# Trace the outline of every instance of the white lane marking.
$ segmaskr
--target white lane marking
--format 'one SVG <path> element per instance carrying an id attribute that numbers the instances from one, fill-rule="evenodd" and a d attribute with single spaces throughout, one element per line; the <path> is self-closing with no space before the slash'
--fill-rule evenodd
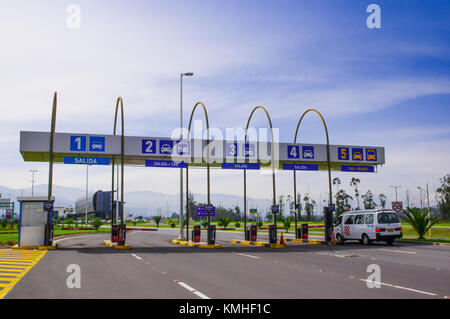
<path id="1" fill-rule="evenodd" d="M 131 254 L 131 255 L 140 260 L 142 260 L 142 258 L 134 254 Z"/>
<path id="2" fill-rule="evenodd" d="M 87 237 L 101 235 L 103 234 L 82 234 L 71 236 L 66 237 L 54 240 L 54 241 L 52 242 L 57 243 L 64 240 L 71 239 L 75 239 L 79 237 Z"/>
<path id="3" fill-rule="evenodd" d="M 437 296 L 437 294 L 432 293 L 418 290 L 410 288 L 404 287 L 399 286 L 385 283 L 378 282 L 372 281 L 365 279 L 361 279 L 359 280 L 364 281 L 368 282 L 368 281 L 382 285 L 383 285 L 395 288 L 402 289 L 410 291 L 424 294 L 428 295 Z"/>
<path id="4" fill-rule="evenodd" d="M 396 250 L 392 249 L 386 249 L 380 248 L 378 249 L 384 251 L 397 252 L 411 254 L 417 254 L 417 252 L 411 251 Z"/>
<path id="5" fill-rule="evenodd" d="M 200 292 L 196 290 L 190 286 L 183 282 L 177 282 L 179 285 L 193 293 L 200 297 L 200 298 L 205 299 L 210 299 L 209 297 Z"/>
<path id="6" fill-rule="evenodd" d="M 236 254 L 252 258 L 256 259 L 260 259 L 261 257 L 250 255 L 242 253 L 236 253 Z"/>

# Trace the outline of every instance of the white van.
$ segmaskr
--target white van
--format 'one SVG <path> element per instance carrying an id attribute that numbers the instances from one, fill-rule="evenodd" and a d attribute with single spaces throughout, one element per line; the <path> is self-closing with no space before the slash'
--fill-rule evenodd
<path id="1" fill-rule="evenodd" d="M 367 245 L 374 241 L 384 241 L 391 246 L 395 238 L 402 238 L 402 228 L 400 219 L 396 213 L 392 210 L 384 209 L 376 209 L 374 210 L 370 210 L 352 211 L 346 212 L 337 218 L 334 227 L 334 232 L 337 241 L 354 240 L 360 240 L 363 244 Z"/>

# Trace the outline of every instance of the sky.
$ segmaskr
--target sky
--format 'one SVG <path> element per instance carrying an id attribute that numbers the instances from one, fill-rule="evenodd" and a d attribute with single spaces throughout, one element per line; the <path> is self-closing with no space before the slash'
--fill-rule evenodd
<path id="1" fill-rule="evenodd" d="M 365 1 L 361 0 L 333 1 L 206 0 L 128 1 L 1 1 L 0 6 L 0 91 L 1 95 L 0 140 L 0 185 L 18 189 L 30 187 L 31 169 L 37 169 L 37 184 L 46 184 L 48 179 L 48 163 L 25 163 L 19 152 L 19 131 L 49 131 L 53 91 L 58 92 L 57 132 L 111 134 L 115 103 L 118 95 L 124 98 L 126 136 L 168 136 L 179 126 L 180 90 L 180 72 L 194 72 L 194 76 L 183 79 L 184 126 L 196 101 L 205 102 L 212 126 L 222 129 L 245 126 L 249 114 L 254 106 L 263 105 L 268 109 L 274 126 L 279 129 L 281 143 L 292 141 L 298 119 L 307 108 L 314 107 L 321 111 L 326 120 L 332 144 L 384 146 L 386 150 L 386 163 L 374 174 L 332 173 L 342 181 L 342 188 L 353 194 L 349 183 L 352 177 L 360 178 L 360 193 L 372 190 L 375 195 L 386 194 L 389 202 L 395 199 L 393 185 L 399 185 L 399 199 L 405 201 L 405 192 L 409 190 L 411 204 L 419 205 L 419 187 L 429 184 L 432 206 L 440 178 L 449 173 L 450 143 L 450 44 L 450 3 L 446 1 Z M 127 167 L 125 191 L 149 190 L 175 194 L 179 191 L 179 170 Z M 211 176 L 211 191 L 215 193 L 242 195 L 242 172 L 213 170 Z M 301 193 L 309 192 L 318 202 L 328 195 L 326 172 L 298 173 L 298 188 Z M 55 165 L 54 184 L 85 188 L 85 166 Z M 250 172 L 248 195 L 259 198 L 272 198 L 271 175 L 264 172 Z M 300 142 L 325 143 L 323 131 L 319 118 L 308 115 L 301 127 Z M 89 191 L 110 188 L 110 168 L 96 167 L 89 170 Z M 291 172 L 277 172 L 277 195 L 287 195 L 293 192 Z M 199 169 L 190 174 L 191 190 L 197 193 L 206 193 L 206 171 Z M 367 6 L 372 3 L 380 5 L 381 28 L 368 28 L 366 21 L 369 16 Z M 80 10 L 79 28 L 70 28 L 71 4 L 77 5 Z M 256 127 L 268 127 L 263 112 L 255 114 L 251 124 Z M 194 118 L 202 119 L 200 111 Z"/>

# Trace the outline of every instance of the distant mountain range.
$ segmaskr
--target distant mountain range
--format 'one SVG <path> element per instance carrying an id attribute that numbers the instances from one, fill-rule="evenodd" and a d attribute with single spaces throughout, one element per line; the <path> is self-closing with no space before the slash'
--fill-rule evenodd
<path id="1" fill-rule="evenodd" d="M 179 213 L 179 195 L 173 195 L 150 191 L 134 191 L 125 193 L 124 197 L 126 202 L 125 206 L 126 212 L 135 213 L 139 215 L 155 215 L 170 216 L 173 212 Z M 75 201 L 85 196 L 86 191 L 82 189 L 53 185 L 53 195 L 55 198 L 55 207 L 75 207 Z M 232 208 L 239 206 L 243 211 L 243 196 L 230 195 L 217 193 L 211 194 L 211 200 L 214 205 L 220 205 L 227 208 Z M 17 197 L 24 196 L 31 196 L 31 188 L 19 189 L 14 189 L 3 186 L 0 186 L 0 194 L 2 194 L 2 198 L 10 198 L 15 201 Z M 264 212 L 269 208 L 270 204 L 266 199 L 247 198 L 248 208 L 256 208 L 260 211 Z M 45 184 L 41 185 L 35 185 L 34 190 L 34 196 L 47 196 L 48 185 Z M 207 199 L 205 194 L 194 194 L 194 197 L 197 202 L 205 203 Z"/>

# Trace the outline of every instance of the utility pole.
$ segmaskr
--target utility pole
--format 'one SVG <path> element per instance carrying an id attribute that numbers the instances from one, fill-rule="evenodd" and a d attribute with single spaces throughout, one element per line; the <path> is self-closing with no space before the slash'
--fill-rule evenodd
<path id="1" fill-rule="evenodd" d="M 422 194 L 422 190 L 424 190 L 420 187 L 416 187 L 420 190 L 420 198 L 421 210 L 423 207 Z"/>
<path id="2" fill-rule="evenodd" d="M 184 219 L 183 212 L 183 169 L 184 168 L 180 167 L 180 230 L 179 239 L 184 239 L 183 226 L 184 228 L 183 219 Z M 183 124 L 183 99 L 182 90 L 183 76 L 193 76 L 193 72 L 189 72 L 185 73 L 181 73 L 180 76 L 180 140 L 184 139 L 183 138 L 183 130 L 182 132 Z M 187 219 L 187 228 L 188 226 L 189 221 Z"/>
<path id="3" fill-rule="evenodd" d="M 397 186 L 395 186 L 391 185 L 391 187 L 395 189 L 395 195 L 396 201 L 398 201 L 397 190 L 397 189 L 401 187 L 401 185 Z"/>
<path id="4" fill-rule="evenodd" d="M 30 170 L 28 171 L 32 172 L 32 181 L 31 179 L 32 187 L 32 197 L 34 197 L 34 191 L 35 177 L 34 179 L 35 175 L 35 173 L 39 170 L 33 169 L 35 170 Z"/>

